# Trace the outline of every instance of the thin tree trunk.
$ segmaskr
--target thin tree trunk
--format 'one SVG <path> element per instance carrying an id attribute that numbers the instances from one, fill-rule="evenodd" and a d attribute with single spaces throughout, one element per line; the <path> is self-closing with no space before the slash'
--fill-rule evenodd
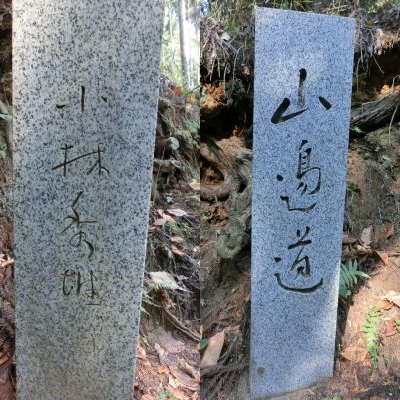
<path id="1" fill-rule="evenodd" d="M 185 0 L 179 0 L 179 8 L 178 12 L 179 24 L 180 42 L 181 58 L 181 66 L 183 78 L 184 86 L 186 88 L 188 87 L 189 79 L 188 59 L 186 51 L 187 47 L 185 33 L 186 9 Z"/>

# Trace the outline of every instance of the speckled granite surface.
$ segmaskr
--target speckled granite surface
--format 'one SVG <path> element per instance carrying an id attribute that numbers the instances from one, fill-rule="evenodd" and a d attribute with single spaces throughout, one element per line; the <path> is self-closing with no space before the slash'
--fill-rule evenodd
<path id="1" fill-rule="evenodd" d="M 254 142 L 252 245 L 251 388 L 251 399 L 262 399 L 308 385 L 331 376 L 333 369 L 339 270 L 345 191 L 345 185 L 353 58 L 354 20 L 343 18 L 262 8 L 256 11 Z"/>
<path id="2" fill-rule="evenodd" d="M 141 297 L 157 105 L 163 7 L 162 0 L 120 1 L 58 0 L 14 0 L 13 5 L 13 55 L 14 87 L 15 239 L 17 306 L 17 348 L 18 400 L 127 400 L 133 398 L 133 379 Z"/>

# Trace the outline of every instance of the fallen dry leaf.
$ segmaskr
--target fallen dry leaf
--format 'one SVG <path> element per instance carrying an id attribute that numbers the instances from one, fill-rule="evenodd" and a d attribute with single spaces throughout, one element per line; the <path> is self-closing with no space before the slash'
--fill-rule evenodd
<path id="1" fill-rule="evenodd" d="M 398 331 L 395 326 L 394 320 L 392 318 L 391 320 L 385 321 L 381 321 L 381 323 L 379 326 L 379 331 L 386 337 L 392 336 L 398 333 Z"/>
<path id="2" fill-rule="evenodd" d="M 175 208 L 171 209 L 168 209 L 167 212 L 172 215 L 179 217 L 187 215 L 187 213 L 183 210 Z"/>
<path id="3" fill-rule="evenodd" d="M 362 362 L 366 359 L 368 352 L 364 349 L 358 346 L 348 346 L 340 353 L 341 357 L 345 359 L 356 363 L 361 362 Z"/>
<path id="4" fill-rule="evenodd" d="M 395 304 L 399 307 L 400 307 L 400 293 L 392 290 L 391 289 L 388 293 L 383 296 L 381 296 L 381 299 L 386 300 Z"/>
<path id="5" fill-rule="evenodd" d="M 224 342 L 225 336 L 225 329 L 217 333 L 208 340 L 208 344 L 206 349 L 205 349 L 203 357 L 201 361 L 201 367 L 207 367 L 216 365 L 220 356 Z"/>
<path id="6" fill-rule="evenodd" d="M 166 364 L 157 366 L 157 373 L 161 375 L 164 374 L 168 374 L 169 376 L 169 370 L 168 365 L 164 365 Z"/>
<path id="7" fill-rule="evenodd" d="M 177 248 L 176 246 L 172 244 L 171 247 L 172 252 L 177 255 L 182 257 L 183 255 L 184 257 L 185 253 Z"/>
<path id="8" fill-rule="evenodd" d="M 200 183 L 195 180 L 192 180 L 189 184 L 189 186 L 193 189 L 197 191 L 198 190 L 200 190 Z"/>
<path id="9" fill-rule="evenodd" d="M 144 348 L 140 345 L 139 344 L 137 351 L 137 358 L 144 360 L 147 358 L 146 352 Z"/>
<path id="10" fill-rule="evenodd" d="M 171 216 L 164 214 L 163 217 L 155 220 L 154 225 L 159 226 L 161 226 L 165 224 L 166 222 L 171 221 L 174 219 Z"/>
<path id="11" fill-rule="evenodd" d="M 170 239 L 172 243 L 178 243 L 178 244 L 183 242 L 185 240 L 181 237 L 177 236 L 172 236 Z"/>
<path id="12" fill-rule="evenodd" d="M 359 240 L 355 237 L 353 237 L 345 233 L 343 233 L 342 238 L 342 244 L 352 244 L 358 241 Z"/>
<path id="13" fill-rule="evenodd" d="M 368 248 L 371 245 L 372 241 L 372 236 L 373 226 L 369 226 L 369 227 L 363 229 L 360 239 L 363 245 L 364 246 Z"/>
<path id="14" fill-rule="evenodd" d="M 380 259 L 384 264 L 385 265 L 387 265 L 389 261 L 389 257 L 387 253 L 386 252 L 376 251 L 375 252 Z"/>
<path id="15" fill-rule="evenodd" d="M 393 308 L 393 303 L 387 300 L 381 300 L 377 303 L 377 307 L 384 309 L 386 311 L 391 310 L 389 309 Z"/>
<path id="16" fill-rule="evenodd" d="M 187 388 L 192 390 L 196 390 L 199 388 L 199 384 L 191 377 L 185 372 L 181 370 L 178 366 L 174 365 L 169 365 L 169 368 L 172 374 L 177 381 L 183 386 Z"/>

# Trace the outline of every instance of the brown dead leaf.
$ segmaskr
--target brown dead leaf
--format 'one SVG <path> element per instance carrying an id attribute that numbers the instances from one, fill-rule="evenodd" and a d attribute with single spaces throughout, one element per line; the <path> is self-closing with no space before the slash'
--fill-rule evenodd
<path id="1" fill-rule="evenodd" d="M 343 233 L 342 238 L 342 244 L 352 244 L 357 242 L 358 240 L 357 238 L 349 235 L 345 233 Z"/>
<path id="2" fill-rule="evenodd" d="M 388 293 L 383 296 L 381 296 L 381 299 L 386 300 L 393 303 L 399 307 L 400 307 L 400 293 L 393 290 L 390 290 Z"/>
<path id="3" fill-rule="evenodd" d="M 184 210 L 176 208 L 172 208 L 174 209 L 168 209 L 167 212 L 172 215 L 179 217 L 181 217 L 187 215 L 187 214 Z"/>
<path id="4" fill-rule="evenodd" d="M 379 326 L 379 331 L 386 337 L 392 336 L 398 333 L 398 332 L 395 326 L 394 321 L 395 320 L 391 319 L 387 321 L 381 321 L 381 323 Z"/>
<path id="5" fill-rule="evenodd" d="M 147 358 L 146 352 L 144 348 L 140 345 L 139 344 L 137 351 L 137 358 L 144 360 Z"/>
<path id="6" fill-rule="evenodd" d="M 344 349 L 341 353 L 341 357 L 345 359 L 356 363 L 361 362 L 365 360 L 368 353 L 365 349 L 356 345 L 357 346 L 349 346 Z"/>
<path id="7" fill-rule="evenodd" d="M 387 253 L 385 252 L 378 251 L 374 251 L 379 258 L 384 264 L 385 265 L 387 265 L 389 261 L 389 257 Z"/>
<path id="8" fill-rule="evenodd" d="M 157 366 L 157 373 L 160 375 L 165 374 L 169 374 L 169 370 L 168 365 L 164 365 L 166 364 Z"/>
<path id="9" fill-rule="evenodd" d="M 220 356 L 224 342 L 225 338 L 225 329 L 217 333 L 209 339 L 207 347 L 204 352 L 203 357 L 201 361 L 201 367 L 207 367 L 216 365 Z"/>
<path id="10" fill-rule="evenodd" d="M 199 388 L 199 384 L 191 377 L 185 372 L 181 370 L 178 366 L 174 365 L 169 365 L 169 368 L 172 374 L 177 381 L 183 386 L 187 388 L 192 390 L 196 390 Z"/>
<path id="11" fill-rule="evenodd" d="M 377 303 L 377 307 L 378 307 L 385 310 L 386 311 L 390 310 L 393 306 L 393 305 L 394 304 L 387 300 L 381 300 Z"/>
<path id="12" fill-rule="evenodd" d="M 171 216 L 164 214 L 163 217 L 155 220 L 154 225 L 159 226 L 161 226 L 165 224 L 166 222 L 171 221 L 174 219 Z"/>
<path id="13" fill-rule="evenodd" d="M 197 191 L 200 190 L 200 183 L 195 180 L 192 180 L 189 184 L 189 185 L 192 189 Z"/>
<path id="14" fill-rule="evenodd" d="M 176 96 L 181 96 L 183 92 L 183 88 L 181 86 L 177 86 L 173 88 L 173 91 Z"/>
<path id="15" fill-rule="evenodd" d="M 161 209 L 157 209 L 157 212 L 160 218 L 161 216 L 161 219 L 164 215 L 164 211 Z"/>
<path id="16" fill-rule="evenodd" d="M 178 244 L 183 242 L 185 240 L 181 237 L 177 236 L 172 236 L 170 239 L 172 243 L 176 243 Z"/>
<path id="17" fill-rule="evenodd" d="M 183 255 L 184 257 L 185 253 L 177 248 L 176 246 L 172 244 L 171 247 L 172 252 L 177 255 L 182 257 Z"/>

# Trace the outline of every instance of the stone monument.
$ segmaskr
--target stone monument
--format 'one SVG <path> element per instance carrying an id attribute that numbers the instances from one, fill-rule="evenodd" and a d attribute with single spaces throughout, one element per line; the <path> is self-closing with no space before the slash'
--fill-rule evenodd
<path id="1" fill-rule="evenodd" d="M 339 271 L 340 265 L 350 107 L 355 24 L 353 19 L 264 8 L 257 8 L 256 13 L 255 81 L 253 193 L 252 230 L 252 290 L 250 383 L 252 400 L 266 398 L 309 385 L 332 375 L 333 370 Z"/>
<path id="2" fill-rule="evenodd" d="M 163 0 L 122 1 L 56 0 L 14 0 L 13 17 L 15 236 L 17 312 L 17 390 L 19 400 L 129 400 L 133 398 L 133 382 L 141 298 L 157 109 L 163 9 Z"/>

